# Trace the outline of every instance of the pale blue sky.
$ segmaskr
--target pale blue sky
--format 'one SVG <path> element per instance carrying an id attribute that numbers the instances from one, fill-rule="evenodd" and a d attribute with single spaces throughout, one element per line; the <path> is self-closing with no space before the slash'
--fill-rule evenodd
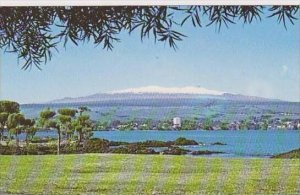
<path id="1" fill-rule="evenodd" d="M 197 28 L 187 25 L 180 30 L 189 37 L 178 43 L 179 50 L 175 51 L 162 43 L 154 43 L 153 39 L 141 41 L 138 33 L 128 34 L 124 33 L 120 35 L 121 42 L 114 44 L 115 48 L 111 51 L 104 50 L 100 47 L 95 48 L 91 42 L 77 47 L 72 44 L 68 45 L 66 50 L 62 49 L 59 53 L 55 53 L 53 59 L 42 67 L 42 72 L 34 68 L 30 71 L 22 71 L 15 54 L 0 53 L 2 66 L 1 75 L 1 99 L 9 99 L 24 103 L 43 102 L 58 98 L 83 96 L 101 92 L 127 88 L 157 85 L 166 87 L 201 86 L 209 89 L 271 98 L 275 98 L 292 101 L 300 101 L 300 26 L 298 20 L 294 26 L 288 25 L 288 31 L 274 19 L 263 18 L 262 22 L 255 22 L 249 25 L 238 24 L 232 25 L 227 30 L 225 26 L 218 33 L 214 26 L 209 27 Z"/>

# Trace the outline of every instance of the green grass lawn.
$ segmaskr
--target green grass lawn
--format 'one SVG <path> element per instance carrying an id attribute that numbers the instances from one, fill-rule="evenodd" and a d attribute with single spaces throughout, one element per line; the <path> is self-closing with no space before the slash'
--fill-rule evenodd
<path id="1" fill-rule="evenodd" d="M 141 155 L 99 154 L 85 154 L 83 155 L 63 155 L 57 156 L 53 155 L 37 156 L 0 156 L 0 194 L 118 194 L 127 195 L 138 194 L 231 194 L 300 194 L 300 159 L 233 159 L 207 158 L 183 156 Z"/>

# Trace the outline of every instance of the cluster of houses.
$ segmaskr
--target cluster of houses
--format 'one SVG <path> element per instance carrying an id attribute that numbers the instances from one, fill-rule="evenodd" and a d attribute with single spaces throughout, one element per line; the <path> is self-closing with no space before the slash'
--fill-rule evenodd
<path id="1" fill-rule="evenodd" d="M 277 118 L 266 120 L 262 118 L 253 117 L 252 119 L 245 120 L 238 120 L 232 121 L 227 123 L 224 129 L 224 122 L 218 121 L 220 120 L 214 121 L 213 121 L 211 125 L 210 130 L 243 130 L 241 129 L 258 130 L 260 129 L 265 130 L 280 130 L 278 129 L 287 130 L 299 130 L 300 128 L 300 119 L 283 119 Z M 203 127 L 205 126 L 201 122 L 197 125 L 197 129 L 204 129 Z"/>
<path id="2" fill-rule="evenodd" d="M 205 121 L 205 119 L 197 121 L 193 121 L 193 123 L 191 121 L 182 119 L 181 117 L 175 117 L 171 120 L 159 121 L 145 120 L 147 121 L 141 120 L 137 120 L 127 121 L 123 122 L 118 120 L 115 120 L 105 126 L 102 125 L 101 128 L 97 128 L 100 130 L 139 130 L 137 129 L 146 130 L 174 130 L 178 129 L 187 128 L 186 122 L 193 125 L 187 126 L 191 128 L 189 130 L 205 129 L 206 130 L 242 130 L 246 129 L 253 130 L 260 130 L 258 129 L 267 130 L 283 129 L 286 130 L 296 130 L 300 129 L 300 119 L 289 119 L 271 118 L 267 120 L 262 117 L 254 117 L 250 119 L 238 120 L 233 121 L 229 122 L 223 122 L 219 120 L 212 120 L 208 125 Z"/>

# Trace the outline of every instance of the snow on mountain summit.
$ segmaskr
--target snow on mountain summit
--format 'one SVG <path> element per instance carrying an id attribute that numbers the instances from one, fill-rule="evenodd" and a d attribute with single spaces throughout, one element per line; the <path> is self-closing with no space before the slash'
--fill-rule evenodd
<path id="1" fill-rule="evenodd" d="M 120 90 L 116 90 L 108 92 L 110 94 L 132 93 L 135 94 L 148 93 L 152 93 L 171 94 L 193 94 L 198 95 L 196 94 L 207 95 L 222 95 L 225 93 L 224 92 L 213 90 L 208 89 L 201 87 L 188 86 L 184 87 L 170 87 L 152 86 L 145 86 L 147 87 L 131 88 Z"/>

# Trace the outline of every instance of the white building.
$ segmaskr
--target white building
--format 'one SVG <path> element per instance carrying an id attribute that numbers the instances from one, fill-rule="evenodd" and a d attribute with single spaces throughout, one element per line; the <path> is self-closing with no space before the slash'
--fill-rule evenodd
<path id="1" fill-rule="evenodd" d="M 180 128 L 181 126 L 181 118 L 180 117 L 176 117 L 174 118 L 173 119 L 173 128 Z"/>

